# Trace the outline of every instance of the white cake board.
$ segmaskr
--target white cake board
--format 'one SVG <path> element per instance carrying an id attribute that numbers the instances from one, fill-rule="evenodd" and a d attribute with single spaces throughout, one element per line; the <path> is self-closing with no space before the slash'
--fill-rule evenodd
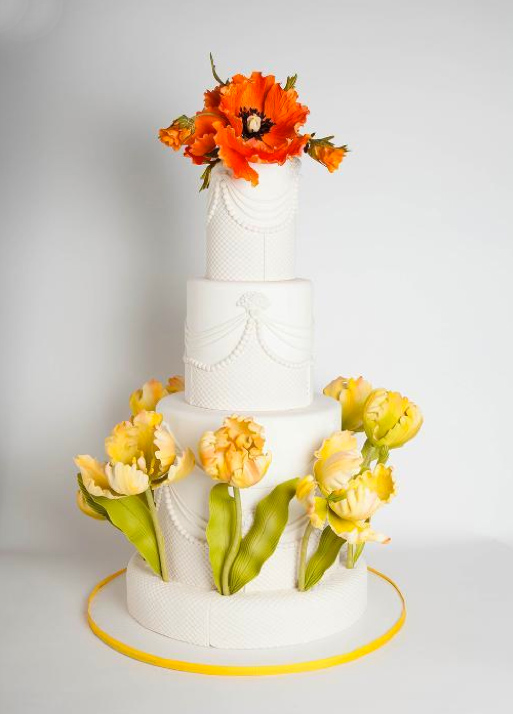
<path id="1" fill-rule="evenodd" d="M 139 660 L 137 653 L 149 655 L 142 660 L 161 666 L 167 666 L 157 661 L 161 659 L 172 660 L 184 664 L 212 666 L 239 667 L 293 666 L 302 663 L 314 664 L 326 659 L 339 657 L 364 648 L 370 643 L 374 643 L 401 621 L 403 606 L 397 590 L 386 580 L 369 572 L 368 603 L 365 614 L 356 624 L 339 634 L 300 646 L 250 650 L 228 650 L 192 645 L 160 635 L 144 628 L 132 618 L 127 609 L 125 576 L 121 575 L 110 582 L 98 592 L 90 608 L 90 614 L 97 627 L 110 637 L 124 645 L 125 653 Z M 202 669 L 176 666 L 170 668 L 196 672 Z M 244 674 L 272 674 L 280 672 L 259 672 L 255 670 Z M 319 669 L 337 662 L 317 666 L 305 667 L 305 669 Z M 384 638 L 380 645 L 390 638 Z M 378 648 L 370 646 L 369 651 Z M 368 652 L 362 651 L 359 657 Z M 218 673 L 205 671 L 210 674 Z"/>

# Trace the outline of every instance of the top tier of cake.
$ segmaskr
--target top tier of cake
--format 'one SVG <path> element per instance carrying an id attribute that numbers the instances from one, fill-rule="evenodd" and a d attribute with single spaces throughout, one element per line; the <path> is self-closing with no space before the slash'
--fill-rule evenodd
<path id="1" fill-rule="evenodd" d="M 246 180 L 233 178 L 230 171 L 222 164 L 216 165 L 212 172 L 207 213 L 207 266 L 206 277 L 211 280 L 230 281 L 274 281 L 289 280 L 295 277 L 295 229 L 300 161 L 294 158 L 281 166 L 274 164 L 258 164 L 259 184 L 255 188 Z"/>

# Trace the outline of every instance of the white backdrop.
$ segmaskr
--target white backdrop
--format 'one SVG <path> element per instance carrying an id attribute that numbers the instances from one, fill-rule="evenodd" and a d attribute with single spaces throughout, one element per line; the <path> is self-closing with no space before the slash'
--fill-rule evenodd
<path id="1" fill-rule="evenodd" d="M 381 516 L 379 526 L 393 537 L 393 545 L 495 537 L 513 543 L 511 445 L 512 281 L 511 193 L 512 59 L 512 5 L 505 0 L 410 2 L 406 0 L 209 2 L 177 3 L 166 0 L 108 0 L 25 3 L 9 0 L 0 10 L 2 298 L 2 460 L 0 542 L 4 548 L 85 554 L 108 548 L 122 560 L 128 549 L 119 536 L 75 511 L 75 453 L 102 454 L 104 435 L 128 413 L 128 394 L 146 379 L 180 373 L 186 278 L 203 273 L 205 195 L 198 195 L 199 170 L 157 142 L 157 130 L 179 114 L 199 109 L 203 89 L 213 85 L 207 54 L 212 49 L 222 76 L 259 69 L 282 78 L 297 71 L 300 99 L 312 109 L 308 127 L 350 145 L 352 153 L 334 176 L 310 160 L 303 164 L 297 274 L 314 280 L 316 303 L 317 387 L 338 374 L 364 375 L 376 385 L 402 390 L 423 408 L 426 423 L 417 440 L 395 456 L 401 495 Z"/>

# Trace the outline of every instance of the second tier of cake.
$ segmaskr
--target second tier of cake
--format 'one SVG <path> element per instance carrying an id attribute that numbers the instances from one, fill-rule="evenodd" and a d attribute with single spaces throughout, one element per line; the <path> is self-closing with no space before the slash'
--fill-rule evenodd
<path id="1" fill-rule="evenodd" d="M 298 279 L 273 282 L 228 282 L 203 279 L 188 280 L 185 346 L 185 365 L 186 399 L 189 404 L 209 409 L 224 409 L 255 412 L 301 408 L 309 405 L 312 400 L 313 324 L 312 319 L 312 293 L 310 281 Z"/>

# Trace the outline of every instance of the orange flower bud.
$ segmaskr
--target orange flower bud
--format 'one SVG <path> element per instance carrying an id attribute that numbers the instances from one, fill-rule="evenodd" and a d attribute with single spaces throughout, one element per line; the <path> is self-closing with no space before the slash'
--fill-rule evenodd
<path id="1" fill-rule="evenodd" d="M 187 142 L 194 132 L 194 119 L 190 119 L 184 115 L 173 121 L 169 127 L 160 129 L 159 136 L 161 142 L 175 150 L 178 150 Z"/>
<path id="2" fill-rule="evenodd" d="M 318 140 L 312 139 L 308 148 L 308 154 L 314 159 L 328 168 L 329 172 L 332 173 L 337 170 L 347 152 L 347 146 L 335 147 L 330 141 L 322 140 Z"/>

